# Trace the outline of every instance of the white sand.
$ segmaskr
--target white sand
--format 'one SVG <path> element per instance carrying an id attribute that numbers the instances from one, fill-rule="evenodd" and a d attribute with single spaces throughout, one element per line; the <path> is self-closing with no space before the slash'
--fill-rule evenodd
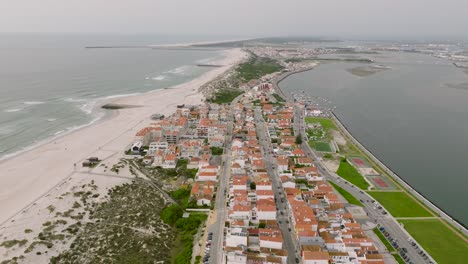
<path id="1" fill-rule="evenodd" d="M 6 160 L 0 162 L 0 235 L 2 226 L 14 216 L 56 188 L 69 177 L 77 173 L 74 169 L 74 162 L 80 167 L 83 160 L 91 156 L 95 156 L 115 163 L 123 154 L 124 149 L 133 141 L 136 132 L 150 123 L 150 116 L 155 113 L 168 115 L 175 111 L 177 104 L 199 104 L 203 97 L 197 92 L 199 87 L 217 76 L 245 57 L 245 53 L 238 49 L 226 50 L 227 57 L 218 63 L 226 66 L 215 68 L 196 79 L 170 89 L 159 90 L 141 95 L 115 99 L 111 103 L 134 105 L 140 105 L 144 107 L 117 110 L 116 114 L 100 122 L 73 132 L 48 143 Z"/>

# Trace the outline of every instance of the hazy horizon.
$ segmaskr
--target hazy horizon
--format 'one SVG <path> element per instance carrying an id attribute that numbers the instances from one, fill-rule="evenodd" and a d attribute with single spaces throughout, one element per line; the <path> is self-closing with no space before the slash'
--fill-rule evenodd
<path id="1" fill-rule="evenodd" d="M 289 3 L 278 0 L 262 0 L 252 1 L 242 0 L 221 2 L 213 0 L 196 1 L 168 0 L 159 1 L 137 0 L 130 3 L 120 0 L 109 2 L 88 0 L 76 1 L 64 1 L 54 0 L 32 1 L 18 0 L 4 5 L 0 12 L 0 32 L 5 33 L 77 34 L 140 35 L 184 35 L 243 38 L 279 36 L 313 36 L 327 38 L 380 40 L 464 40 L 468 38 L 460 29 L 468 28 L 468 17 L 464 14 L 468 7 L 468 1 L 450 0 L 445 1 L 429 0 L 416 0 L 410 1 L 396 0 L 389 2 L 370 0 L 353 1 L 327 0 L 310 1 L 300 0 Z"/>

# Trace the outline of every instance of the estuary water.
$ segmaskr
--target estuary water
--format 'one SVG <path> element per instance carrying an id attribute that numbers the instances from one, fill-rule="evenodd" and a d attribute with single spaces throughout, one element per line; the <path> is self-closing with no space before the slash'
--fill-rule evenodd
<path id="1" fill-rule="evenodd" d="M 466 226 L 468 222 L 468 193 L 466 189 L 468 182 L 467 162 L 468 156 L 468 75 L 448 61 L 421 54 L 411 53 L 386 53 L 382 54 L 366 54 L 365 57 L 374 59 L 376 63 L 392 68 L 366 77 L 359 77 L 347 72 L 350 68 L 366 66 L 368 64 L 341 62 L 327 62 L 310 71 L 291 76 L 279 84 L 286 91 L 304 91 L 311 96 L 317 96 L 329 99 L 337 107 L 335 113 L 355 137 L 391 169 L 418 191 L 446 212 Z"/>
<path id="2" fill-rule="evenodd" d="M 98 120 L 103 117 L 104 111 L 92 111 L 97 101 L 104 98 L 145 92 L 168 87 L 183 83 L 195 78 L 210 69 L 195 66 L 199 63 L 208 63 L 222 58 L 222 52 L 214 50 L 168 50 L 145 48 L 108 48 L 88 49 L 87 46 L 137 46 L 196 42 L 211 40 L 207 38 L 154 36 L 92 36 L 60 35 L 9 35 L 0 35 L 0 160 L 33 146 L 47 139 Z"/>

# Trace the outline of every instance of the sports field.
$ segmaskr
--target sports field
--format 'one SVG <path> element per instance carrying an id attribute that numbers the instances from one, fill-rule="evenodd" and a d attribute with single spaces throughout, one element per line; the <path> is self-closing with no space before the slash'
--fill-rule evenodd
<path id="1" fill-rule="evenodd" d="M 398 189 L 385 177 L 380 175 L 374 175 L 372 176 L 366 176 L 368 180 L 370 180 L 373 184 L 376 189 L 383 190 L 394 190 Z"/>
<path id="2" fill-rule="evenodd" d="M 312 143 L 314 148 L 318 151 L 321 152 L 332 152 L 332 150 L 329 143 L 328 142 L 320 141 L 313 141 Z"/>
<path id="3" fill-rule="evenodd" d="M 306 117 L 305 120 L 306 123 L 320 123 L 325 131 L 327 131 L 331 129 L 337 130 L 335 125 L 332 119 L 326 118 L 320 118 L 310 117 Z"/>
<path id="4" fill-rule="evenodd" d="M 345 161 L 341 161 L 337 173 L 340 176 L 344 179 L 352 183 L 358 187 L 363 190 L 367 190 L 369 186 L 368 182 L 364 179 L 362 175 L 360 175 L 358 171 L 351 165 L 347 162 Z"/>
<path id="5" fill-rule="evenodd" d="M 417 203 L 410 197 L 406 193 L 402 192 L 385 192 L 367 191 L 373 197 L 391 214 L 395 217 L 428 217 L 433 216 L 427 210 Z"/>
<path id="6" fill-rule="evenodd" d="M 372 167 L 366 159 L 360 156 L 349 156 L 351 157 L 347 157 L 347 160 L 352 163 L 355 167 L 360 168 L 370 168 Z"/>
<path id="7" fill-rule="evenodd" d="M 399 222 L 403 223 L 405 228 L 417 241 L 437 262 L 442 264 L 461 263 L 466 263 L 468 256 L 468 243 L 467 243 L 441 222 L 435 219 L 433 220 L 399 220 Z"/>

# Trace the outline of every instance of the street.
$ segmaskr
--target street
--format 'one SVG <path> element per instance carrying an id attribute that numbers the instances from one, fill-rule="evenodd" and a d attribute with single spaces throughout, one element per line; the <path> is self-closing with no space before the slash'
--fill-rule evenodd
<path id="1" fill-rule="evenodd" d="M 287 208 L 287 200 L 282 187 L 278 173 L 276 169 L 276 158 L 272 155 L 273 149 L 262 114 L 261 109 L 256 107 L 255 112 L 255 122 L 257 133 L 265 161 L 265 165 L 272 184 L 278 210 L 277 215 L 278 222 L 283 238 L 283 248 L 287 250 L 289 254 L 294 253 L 294 255 L 288 255 L 288 263 L 296 263 L 295 259 L 299 257 L 297 250 L 296 240 L 293 236 L 294 232 L 291 232 L 292 228 L 290 222 L 289 210 Z"/>
<path id="2" fill-rule="evenodd" d="M 230 178 L 230 163 L 232 138 L 234 117 L 233 116 L 233 107 L 243 95 L 240 95 L 232 101 L 230 108 L 230 113 L 227 122 L 228 126 L 225 140 L 224 149 L 223 161 L 220 176 L 219 174 L 218 186 L 214 210 L 217 212 L 217 217 L 215 223 L 211 225 L 208 229 L 209 232 L 213 232 L 213 237 L 212 246 L 210 252 L 210 263 L 216 264 L 223 263 L 223 253 L 224 231 L 224 227 L 227 216 L 226 204 L 227 182 Z"/>

